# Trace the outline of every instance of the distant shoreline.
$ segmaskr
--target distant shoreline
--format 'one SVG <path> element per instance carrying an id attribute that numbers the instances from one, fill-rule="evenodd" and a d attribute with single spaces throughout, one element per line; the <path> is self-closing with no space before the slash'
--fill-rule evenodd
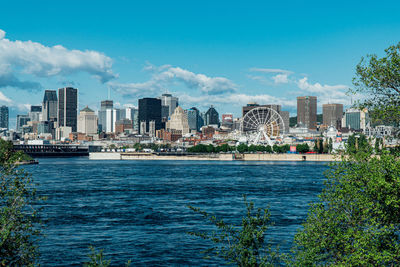
<path id="1" fill-rule="evenodd" d="M 337 155 L 325 154 L 261 154 L 246 154 L 212 154 L 170 155 L 159 155 L 151 153 L 137 152 L 93 152 L 89 153 L 89 160 L 192 160 L 197 161 L 201 160 L 218 161 L 315 161 L 326 162 L 339 161 L 341 157 Z"/>

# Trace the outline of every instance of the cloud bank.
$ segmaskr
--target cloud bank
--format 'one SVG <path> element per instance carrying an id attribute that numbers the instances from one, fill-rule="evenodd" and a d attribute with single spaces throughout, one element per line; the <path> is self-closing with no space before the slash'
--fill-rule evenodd
<path id="1" fill-rule="evenodd" d="M 60 45 L 50 47 L 36 42 L 28 41 L 12 41 L 5 38 L 6 33 L 0 29 L 0 87 L 4 87 L 8 86 L 23 89 L 29 89 L 33 90 L 42 88 L 38 82 L 20 80 L 16 74 L 24 75 L 28 74 L 38 77 L 48 77 L 60 75 L 63 76 L 70 74 L 81 72 L 85 72 L 95 77 L 103 83 L 107 82 L 117 77 L 112 71 L 112 59 L 100 52 L 88 50 L 83 51 L 77 50 L 70 50 Z"/>
<path id="2" fill-rule="evenodd" d="M 293 74 L 293 72 L 288 70 L 279 69 L 271 68 L 250 68 L 249 71 L 252 72 L 256 72 L 270 75 L 274 75 L 270 77 L 274 83 L 275 84 L 285 84 L 289 83 L 289 81 L 288 77 Z M 265 81 L 262 76 L 251 76 L 251 79 L 256 80 Z"/>
<path id="3" fill-rule="evenodd" d="M 323 85 L 319 83 L 309 83 L 307 77 L 304 77 L 298 80 L 297 84 L 301 91 L 309 94 L 316 95 L 319 102 L 323 104 L 328 103 L 341 103 L 346 105 L 350 104 L 349 98 L 346 94 L 349 87 L 345 85 L 326 85 L 328 84 Z"/>
<path id="4" fill-rule="evenodd" d="M 203 74 L 197 74 L 179 67 L 175 67 L 168 65 L 157 67 L 148 64 L 144 69 L 153 73 L 150 80 L 142 83 L 123 83 L 109 82 L 108 85 L 114 90 L 126 96 L 135 97 L 139 97 L 151 94 L 158 94 L 171 85 L 182 84 L 188 88 L 199 91 L 203 94 L 210 95 L 218 95 L 236 92 L 237 88 L 237 85 L 227 78 L 221 77 L 209 77 Z"/>

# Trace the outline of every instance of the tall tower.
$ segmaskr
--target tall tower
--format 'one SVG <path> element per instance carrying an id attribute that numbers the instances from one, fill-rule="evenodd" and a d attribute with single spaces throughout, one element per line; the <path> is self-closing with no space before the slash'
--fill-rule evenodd
<path id="1" fill-rule="evenodd" d="M 0 128 L 4 128 L 8 129 L 9 127 L 9 108 L 6 106 L 4 105 L 0 107 Z"/>
<path id="2" fill-rule="evenodd" d="M 161 119 L 161 100 L 156 98 L 141 98 L 143 99 L 139 99 L 139 108 L 138 115 L 139 127 L 139 132 L 143 132 L 142 126 L 144 126 L 142 122 L 144 122 L 147 130 L 149 131 L 150 129 L 150 124 L 149 126 L 150 121 L 154 121 L 154 130 L 158 130 L 162 128 Z M 153 127 L 153 122 L 152 125 Z"/>
<path id="3" fill-rule="evenodd" d="M 166 117 L 167 118 L 172 115 L 175 109 L 178 105 L 178 98 L 176 97 L 174 97 L 170 94 L 162 94 L 161 98 L 161 104 L 164 109 L 164 111 L 162 115 L 162 117 Z"/>
<path id="4" fill-rule="evenodd" d="M 78 93 L 78 89 L 70 87 L 66 87 L 58 89 L 59 96 L 58 99 L 58 127 L 71 127 L 72 132 L 77 132 L 77 109 Z"/>
<path id="5" fill-rule="evenodd" d="M 45 90 L 44 99 L 43 98 L 42 109 L 42 120 L 45 121 L 56 121 L 57 119 L 57 107 L 58 103 L 57 94 L 56 90 Z"/>
<path id="6" fill-rule="evenodd" d="M 98 116 L 99 117 L 98 124 L 99 131 L 107 132 L 107 110 L 112 110 L 113 108 L 113 101 L 111 100 L 103 100 L 105 101 L 101 101 L 101 107 Z"/>
<path id="7" fill-rule="evenodd" d="M 315 96 L 300 96 L 302 97 L 297 97 L 297 124 L 302 124 L 306 127 L 310 129 L 316 129 L 317 119 L 317 97 Z"/>
<path id="8" fill-rule="evenodd" d="M 219 114 L 213 106 L 211 104 L 211 106 L 205 114 L 205 119 L 206 117 L 205 124 L 206 125 L 218 125 L 218 127 L 220 122 L 219 119 Z"/>
<path id="9" fill-rule="evenodd" d="M 329 126 L 333 126 L 337 128 L 337 129 L 341 128 L 341 122 L 343 115 L 343 104 L 323 104 L 323 124 L 329 127 Z"/>

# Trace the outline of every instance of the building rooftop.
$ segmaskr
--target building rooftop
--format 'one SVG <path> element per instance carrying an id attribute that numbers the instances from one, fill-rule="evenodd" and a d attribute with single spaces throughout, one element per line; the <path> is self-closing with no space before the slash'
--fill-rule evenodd
<path id="1" fill-rule="evenodd" d="M 85 107 L 85 108 L 80 111 L 83 112 L 94 112 L 92 109 L 88 108 L 88 106 Z"/>

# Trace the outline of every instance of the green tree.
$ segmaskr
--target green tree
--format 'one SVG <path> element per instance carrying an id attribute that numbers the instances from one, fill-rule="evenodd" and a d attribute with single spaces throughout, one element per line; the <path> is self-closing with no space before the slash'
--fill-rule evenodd
<path id="1" fill-rule="evenodd" d="M 299 153 L 305 153 L 310 151 L 309 145 L 306 143 L 302 143 L 304 144 L 300 144 L 296 145 L 296 151 Z"/>
<path id="2" fill-rule="evenodd" d="M 312 204 L 306 221 L 303 225 L 303 229 L 295 236 L 294 259 L 297 266 L 314 266 L 318 265 L 331 266 L 400 266 L 400 161 L 398 157 L 385 153 L 378 157 L 372 157 L 367 153 L 358 153 L 340 162 L 334 163 L 326 174 L 325 188 L 319 197 L 319 202 Z"/>
<path id="3" fill-rule="evenodd" d="M 25 157 L 23 153 L 14 151 L 13 146 L 11 142 L 6 142 L 0 139 L 0 266 L 33 266 L 37 262 L 38 254 L 37 242 L 40 237 L 41 224 L 38 215 L 39 210 L 36 206 L 41 199 L 36 194 L 35 184 L 30 175 L 17 165 L 16 162 L 23 160 Z"/>
<path id="4" fill-rule="evenodd" d="M 222 145 L 218 147 L 218 151 L 219 150 L 218 152 L 228 152 L 231 151 L 230 146 L 227 144 L 222 144 Z"/>
<path id="5" fill-rule="evenodd" d="M 215 149 L 213 145 L 211 144 L 210 144 L 205 148 L 207 149 L 207 153 L 211 153 L 215 152 Z"/>
<path id="6" fill-rule="evenodd" d="M 212 256 L 224 259 L 229 263 L 233 263 L 239 266 L 275 266 L 280 262 L 278 248 L 273 248 L 265 242 L 265 237 L 267 229 L 271 225 L 270 220 L 270 214 L 268 209 L 263 209 L 259 208 L 255 210 L 253 202 L 248 203 L 244 196 L 244 200 L 246 207 L 246 216 L 243 217 L 240 225 L 235 225 L 227 224 L 223 219 L 219 219 L 212 215 L 195 207 L 189 206 L 190 209 L 201 215 L 213 225 L 216 227 L 216 231 L 210 233 L 202 232 L 190 232 L 189 234 L 211 241 L 214 245 L 209 249 L 203 252 L 208 256 Z"/>
<path id="7" fill-rule="evenodd" d="M 354 93 L 359 93 L 363 95 L 363 100 L 357 102 L 357 106 L 361 109 L 364 108 L 368 108 L 370 116 L 374 121 L 394 123 L 395 125 L 399 125 L 400 119 L 400 42 L 396 45 L 391 46 L 385 50 L 385 56 L 379 57 L 376 55 L 369 55 L 365 58 L 362 58 L 356 69 L 356 76 L 353 81 L 355 88 L 350 91 Z"/>
<path id="8" fill-rule="evenodd" d="M 257 150 L 257 146 L 253 144 L 251 144 L 248 149 L 249 152 L 256 152 Z"/>
<path id="9" fill-rule="evenodd" d="M 351 154 L 355 154 L 361 152 L 371 152 L 372 150 L 372 148 L 367 139 L 365 135 L 361 134 L 357 135 L 358 134 L 354 134 L 350 136 L 349 136 L 346 147 L 347 153 Z"/>
<path id="10" fill-rule="evenodd" d="M 248 151 L 248 146 L 245 144 L 239 144 L 237 147 L 237 151 L 240 153 L 244 153 Z"/>

